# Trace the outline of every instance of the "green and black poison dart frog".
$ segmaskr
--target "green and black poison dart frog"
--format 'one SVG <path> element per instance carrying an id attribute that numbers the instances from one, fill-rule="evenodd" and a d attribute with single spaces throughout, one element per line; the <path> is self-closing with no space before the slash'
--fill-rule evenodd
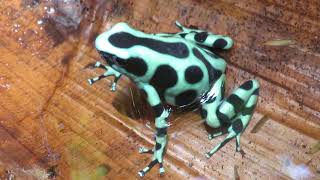
<path id="1" fill-rule="evenodd" d="M 233 43 L 232 39 L 226 36 L 213 34 L 202 30 L 187 28 L 176 22 L 177 27 L 182 31 L 175 34 L 149 34 L 133 29 L 123 22 L 116 24 L 109 30 L 99 35 L 95 41 L 95 47 L 109 66 L 96 62 L 95 67 L 107 70 L 103 75 L 88 80 L 90 84 L 109 76 L 115 76 L 115 79 L 111 86 L 112 91 L 116 91 L 116 84 L 122 74 L 128 77 L 146 94 L 148 103 L 151 105 L 156 116 L 155 121 L 156 132 L 154 148 L 150 149 L 142 148 L 139 149 L 140 153 L 149 153 L 153 154 L 152 161 L 145 168 L 138 172 L 139 176 L 144 176 L 154 165 L 159 164 L 161 174 L 164 173 L 163 160 L 164 153 L 167 143 L 167 128 L 169 127 L 168 118 L 171 110 L 166 106 L 184 107 L 198 102 L 200 108 L 201 116 L 210 127 L 217 128 L 224 124 L 229 124 L 228 134 L 224 140 L 205 155 L 210 157 L 232 139 L 236 137 L 236 151 L 240 151 L 240 136 L 247 126 L 251 118 L 258 99 L 259 91 L 259 83 L 255 80 L 249 80 L 244 83 L 229 96 L 224 99 L 224 91 L 226 62 L 208 49 L 212 48 L 227 49 L 232 47 Z M 225 134 L 222 131 L 214 134 L 209 134 L 209 139 Z"/>

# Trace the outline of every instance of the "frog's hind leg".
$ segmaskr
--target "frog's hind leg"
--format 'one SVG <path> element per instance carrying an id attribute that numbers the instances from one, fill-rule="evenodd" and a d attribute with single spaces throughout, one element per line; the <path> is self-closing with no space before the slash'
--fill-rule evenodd
<path id="1" fill-rule="evenodd" d="M 230 49 L 233 45 L 233 40 L 229 37 L 224 35 L 214 34 L 203 30 L 185 27 L 177 21 L 176 20 L 176 25 L 181 31 L 182 32 L 174 33 L 162 33 L 154 34 L 154 35 L 162 37 L 177 37 L 182 38 L 190 42 L 191 42 L 207 47 L 216 49 Z"/>
<path id="2" fill-rule="evenodd" d="M 204 46 L 212 48 L 225 49 L 229 49 L 231 48 L 233 44 L 233 40 L 229 37 L 224 35 L 215 34 L 202 30 L 198 29 L 194 29 L 185 27 L 178 22 L 176 20 L 176 25 L 182 32 L 176 34 L 183 38 L 187 40 L 201 45 Z"/>
<path id="3" fill-rule="evenodd" d="M 230 124 L 230 126 L 228 129 L 228 134 L 226 138 L 222 142 L 217 145 L 209 152 L 205 155 L 209 158 L 217 151 L 224 146 L 224 145 L 235 137 L 236 137 L 236 151 L 241 153 L 240 142 L 240 135 L 245 129 L 248 125 L 251 119 L 255 107 L 257 102 L 259 91 L 259 85 L 258 81 L 254 80 L 249 80 L 243 84 L 237 89 L 219 105 L 216 111 L 216 115 L 219 121 Z"/>

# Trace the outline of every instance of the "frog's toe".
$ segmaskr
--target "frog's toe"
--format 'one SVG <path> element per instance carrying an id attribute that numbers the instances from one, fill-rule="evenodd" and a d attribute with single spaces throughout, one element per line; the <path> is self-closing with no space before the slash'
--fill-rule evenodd
<path id="1" fill-rule="evenodd" d="M 101 63 L 98 61 L 97 61 L 94 66 L 96 67 L 100 67 Z"/>
<path id="2" fill-rule="evenodd" d="M 114 81 L 111 86 L 111 91 L 115 92 L 116 90 L 116 85 L 117 85 Z"/>
<path id="3" fill-rule="evenodd" d="M 88 79 L 88 82 L 91 86 L 94 82 L 94 80 L 92 79 Z"/>
<path id="4" fill-rule="evenodd" d="M 246 153 L 241 149 L 236 151 L 239 152 L 241 154 L 242 158 L 245 157 Z"/>
<path id="5" fill-rule="evenodd" d="M 208 160 L 212 155 L 213 154 L 207 153 L 205 155 Z"/>
<path id="6" fill-rule="evenodd" d="M 209 140 L 212 140 L 213 139 L 213 135 L 211 134 L 209 134 L 208 137 Z"/>
<path id="7" fill-rule="evenodd" d="M 145 175 L 145 174 L 142 170 L 138 172 L 138 174 L 140 177 L 144 177 Z"/>
<path id="8" fill-rule="evenodd" d="M 241 150 L 240 146 L 236 147 L 236 152 L 240 152 Z"/>
<path id="9" fill-rule="evenodd" d="M 147 153 L 152 154 L 153 152 L 153 150 L 142 147 L 138 147 L 140 148 L 138 150 L 140 154 Z"/>
<path id="10" fill-rule="evenodd" d="M 147 149 L 143 147 L 139 147 L 138 150 L 138 151 L 140 154 L 144 153 L 145 149 L 146 151 Z"/>
<path id="11" fill-rule="evenodd" d="M 160 175 L 163 175 L 165 172 L 165 170 L 163 166 L 162 167 L 162 163 L 160 163 L 161 168 L 160 166 L 159 171 Z"/>

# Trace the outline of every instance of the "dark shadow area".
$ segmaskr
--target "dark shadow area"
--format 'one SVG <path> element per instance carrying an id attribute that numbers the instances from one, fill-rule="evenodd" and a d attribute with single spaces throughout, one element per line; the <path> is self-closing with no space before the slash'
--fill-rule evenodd
<path id="1" fill-rule="evenodd" d="M 129 83 L 127 88 L 121 91 L 117 91 L 115 98 L 112 103 L 112 104 L 118 112 L 135 120 L 139 120 L 139 119 L 151 121 L 153 122 L 154 116 L 152 109 L 149 105 L 144 94 L 131 83 L 130 85 Z"/>
<path id="2" fill-rule="evenodd" d="M 205 123 L 204 124 L 205 130 L 206 130 L 208 134 L 212 134 L 220 132 L 224 132 L 222 133 L 225 134 L 228 132 L 228 128 L 230 125 L 231 124 L 226 124 L 226 123 L 221 125 L 221 127 L 217 128 L 213 128 L 209 126 Z"/>

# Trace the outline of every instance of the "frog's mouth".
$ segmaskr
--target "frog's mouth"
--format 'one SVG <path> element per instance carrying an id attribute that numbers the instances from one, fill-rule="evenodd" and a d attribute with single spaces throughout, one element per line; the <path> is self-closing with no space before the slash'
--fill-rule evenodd
<path id="1" fill-rule="evenodd" d="M 110 66 L 114 65 L 121 66 L 119 67 L 124 66 L 125 66 L 127 62 L 126 60 L 120 58 L 115 55 L 102 51 L 98 51 L 101 56 Z"/>
<path id="2" fill-rule="evenodd" d="M 114 64 L 115 64 L 116 58 L 116 56 L 106 52 L 102 51 L 98 51 L 101 57 L 111 66 Z"/>

